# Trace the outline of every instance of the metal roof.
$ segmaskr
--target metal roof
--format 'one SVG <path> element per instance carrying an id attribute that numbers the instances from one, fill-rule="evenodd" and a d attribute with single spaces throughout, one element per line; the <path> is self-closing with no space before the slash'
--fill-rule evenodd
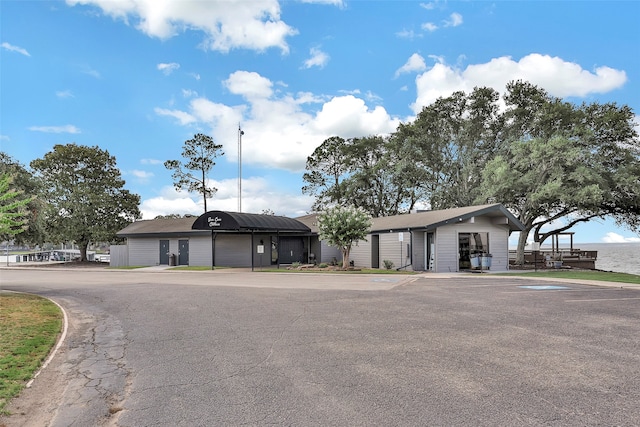
<path id="1" fill-rule="evenodd" d="M 407 231 L 417 229 L 431 230 L 444 225 L 465 221 L 477 216 L 485 216 L 497 218 L 502 217 L 506 217 L 510 230 L 515 231 L 520 231 L 524 229 L 524 225 L 501 204 L 484 205 L 420 212 L 372 219 L 371 232 L 386 232 Z"/>
<path id="2" fill-rule="evenodd" d="M 170 218 L 136 221 L 129 225 L 117 233 L 117 237 L 126 237 L 143 236 L 147 237 L 166 236 L 174 236 L 197 235 L 203 234 L 208 235 L 209 233 L 199 230 L 193 230 L 192 226 L 196 217 L 187 217 L 185 218 Z"/>
<path id="3" fill-rule="evenodd" d="M 199 217 L 193 222 L 192 229 L 203 230 L 226 231 L 271 231 L 294 232 L 301 232 L 308 233 L 312 231 L 304 224 L 294 219 L 282 216 L 218 211 L 209 211 Z"/>
<path id="4" fill-rule="evenodd" d="M 160 219 L 137 221 L 129 225 L 117 233 L 117 237 L 144 237 L 210 235 L 210 231 L 233 232 L 263 231 L 284 232 L 311 233 L 310 228 L 295 219 L 279 216 L 218 211 L 210 211 L 197 218 L 193 217 Z"/>
<path id="5" fill-rule="evenodd" d="M 404 214 L 385 217 L 373 218 L 370 233 L 395 232 L 415 230 L 431 230 L 440 226 L 464 221 L 477 216 L 486 216 L 496 218 L 502 217 L 507 218 L 509 228 L 513 231 L 520 231 L 524 229 L 524 225 L 512 214 L 500 204 L 483 205 L 421 212 Z M 311 228 L 313 232 L 318 232 L 317 219 L 317 214 L 312 214 L 297 218 L 297 220 L 304 223 Z"/>

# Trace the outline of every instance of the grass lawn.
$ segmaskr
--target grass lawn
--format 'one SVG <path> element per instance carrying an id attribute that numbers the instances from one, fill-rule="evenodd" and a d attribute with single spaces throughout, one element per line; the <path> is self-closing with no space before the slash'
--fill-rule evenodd
<path id="1" fill-rule="evenodd" d="M 58 306 L 46 299 L 34 295 L 5 293 L 0 293 L 0 409 L 0 413 L 6 413 L 5 407 L 10 399 L 18 394 L 32 377 L 51 350 L 61 329 L 63 316 Z"/>
<path id="2" fill-rule="evenodd" d="M 640 284 L 640 276 L 636 275 L 621 273 L 596 271 L 576 270 L 556 270 L 552 271 L 527 272 L 517 273 L 498 273 L 502 275 L 517 275 L 527 277 L 541 277 L 554 278 L 571 279 L 590 280 L 610 282 L 615 282 L 635 284 Z"/>
<path id="3" fill-rule="evenodd" d="M 289 269 L 283 267 L 279 269 L 275 268 L 266 268 L 260 269 L 256 268 L 256 271 L 266 272 L 307 273 L 320 273 L 343 274 L 379 274 L 402 275 L 410 275 L 417 274 L 416 272 L 404 270 L 400 271 L 393 269 L 388 270 L 386 269 L 376 269 L 366 268 L 350 270 L 345 270 L 326 268 L 305 268 L 299 269 L 295 268 Z"/>

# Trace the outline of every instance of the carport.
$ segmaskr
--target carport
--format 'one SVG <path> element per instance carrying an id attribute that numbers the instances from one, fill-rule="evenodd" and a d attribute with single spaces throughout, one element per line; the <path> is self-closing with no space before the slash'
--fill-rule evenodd
<path id="1" fill-rule="evenodd" d="M 209 211 L 197 218 L 192 225 L 192 230 L 209 230 L 211 234 L 211 265 L 213 269 L 221 257 L 220 251 L 216 248 L 218 239 L 222 236 L 237 235 L 250 236 L 250 252 L 251 268 L 253 269 L 258 262 L 260 266 L 270 265 L 290 264 L 296 262 L 304 263 L 309 262 L 310 256 L 311 239 L 318 237 L 308 226 L 294 219 L 281 216 L 221 211 Z M 245 258 L 247 249 L 240 239 L 236 239 L 239 244 L 235 245 L 226 244 L 222 258 L 226 261 L 221 265 L 229 265 L 229 257 Z"/>

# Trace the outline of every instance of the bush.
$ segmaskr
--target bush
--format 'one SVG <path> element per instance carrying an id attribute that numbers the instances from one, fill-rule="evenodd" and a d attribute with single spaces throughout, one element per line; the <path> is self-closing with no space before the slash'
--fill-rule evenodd
<path id="1" fill-rule="evenodd" d="M 383 262 L 385 269 L 390 270 L 394 268 L 394 263 L 390 260 L 384 260 Z"/>
<path id="2" fill-rule="evenodd" d="M 329 266 L 325 263 L 321 263 L 317 266 L 320 268 L 324 268 L 323 269 L 328 267 Z"/>

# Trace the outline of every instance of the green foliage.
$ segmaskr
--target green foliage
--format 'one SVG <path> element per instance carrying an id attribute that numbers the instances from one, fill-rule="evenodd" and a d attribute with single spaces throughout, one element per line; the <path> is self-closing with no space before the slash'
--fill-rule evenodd
<path id="1" fill-rule="evenodd" d="M 342 251 L 343 259 L 343 268 L 349 267 L 349 255 L 353 244 L 360 240 L 365 240 L 372 224 L 370 215 L 361 208 L 336 206 L 326 210 L 318 215 L 318 224 L 320 239 L 326 241 L 329 245 L 337 247 Z"/>
<path id="2" fill-rule="evenodd" d="M 174 186 L 177 191 L 185 189 L 190 192 L 197 192 L 202 194 L 204 202 L 204 212 L 207 212 L 207 198 L 213 196 L 217 191 L 216 187 L 207 186 L 207 175 L 215 165 L 214 158 L 225 154 L 221 151 L 223 145 L 216 145 L 212 137 L 199 133 L 192 138 L 186 141 L 183 146 L 182 157 L 187 160 L 184 164 L 178 160 L 169 160 L 165 161 L 164 166 L 168 169 L 173 171 Z"/>
<path id="3" fill-rule="evenodd" d="M 6 154 L 0 151 L 0 175 L 8 175 L 12 178 L 10 188 L 16 192 L 25 195 L 29 200 L 25 207 L 26 211 L 23 218 L 26 222 L 20 233 L 14 235 L 6 234 L 0 234 L 0 240 L 13 240 L 17 243 L 23 243 L 42 244 L 45 240 L 45 222 L 43 213 L 45 202 L 40 196 L 42 189 L 42 182 L 19 163 Z"/>
<path id="4" fill-rule="evenodd" d="M 7 173 L 0 175 L 0 235 L 8 239 L 9 236 L 14 236 L 24 231 L 28 222 L 27 215 L 27 204 L 32 200 L 29 198 L 22 198 L 20 193 L 11 188 L 12 178 Z"/>
<path id="5" fill-rule="evenodd" d="M 508 102 L 517 102 L 507 113 L 511 122 L 507 132 L 514 139 L 509 141 L 503 153 L 490 160 L 482 174 L 483 180 L 479 202 L 489 199 L 502 203 L 517 215 L 526 228 L 519 238 L 517 262 L 522 263 L 524 259 L 524 247 L 530 232 L 534 232 L 534 241 L 542 243 L 553 233 L 566 231 L 578 223 L 609 216 L 635 230 L 640 230 L 640 144 L 634 128 L 634 113 L 627 107 L 619 107 L 614 104 L 593 104 L 576 106 L 548 97 L 544 91 L 526 84 L 511 86 L 515 99 L 508 98 Z M 548 229 L 548 225 L 559 220 L 564 224 L 554 229 Z"/>
<path id="6" fill-rule="evenodd" d="M 320 263 L 318 266 L 319 268 L 324 269 L 328 267 L 329 266 L 325 263 Z"/>
<path id="7" fill-rule="evenodd" d="M 394 265 L 393 261 L 389 260 L 383 260 L 383 263 L 386 270 L 390 270 L 394 268 L 395 265 Z"/>
<path id="8" fill-rule="evenodd" d="M 474 88 L 471 93 L 457 92 L 424 107 L 413 122 L 400 124 L 396 132 L 387 137 L 375 136 L 346 139 L 335 136 L 326 140 L 308 159 L 303 193 L 316 196 L 315 209 L 338 204 L 352 204 L 377 217 L 407 212 L 419 203 L 437 210 L 499 201 L 516 214 L 526 227 L 520 237 L 518 259 L 523 262 L 524 246 L 531 231 L 535 242 L 542 242 L 553 233 L 565 231 L 577 224 L 597 218 L 612 217 L 619 224 L 640 232 L 640 143 L 634 121 L 636 117 L 631 108 L 613 103 L 576 105 L 549 95 L 545 90 L 527 82 L 514 81 L 507 84 L 503 99 L 505 108 L 500 107 L 500 94 L 491 88 Z M 559 228 L 549 229 L 549 224 L 560 224 Z"/>
<path id="9" fill-rule="evenodd" d="M 46 230 L 51 241 L 74 241 L 80 248 L 82 262 L 86 260 L 86 251 L 90 242 L 109 242 L 115 240 L 117 231 L 141 216 L 138 208 L 140 197 L 123 188 L 125 183 L 116 164 L 116 159 L 106 151 L 99 148 L 72 144 L 55 145 L 53 150 L 40 159 L 31 162 L 31 167 L 47 185 L 43 193 L 43 197 L 47 204 L 44 214 L 47 226 Z"/>

